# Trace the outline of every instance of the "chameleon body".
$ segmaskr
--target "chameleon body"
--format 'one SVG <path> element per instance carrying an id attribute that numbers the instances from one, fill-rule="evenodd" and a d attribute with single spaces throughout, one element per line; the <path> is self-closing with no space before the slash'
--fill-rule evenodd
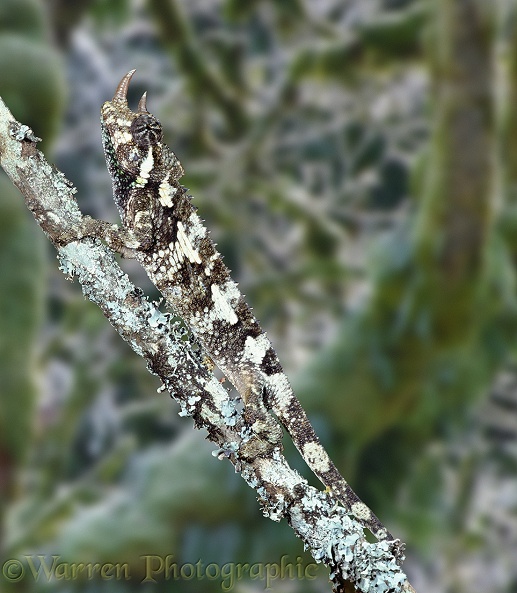
<path id="1" fill-rule="evenodd" d="M 295 396 L 274 349 L 237 288 L 196 211 L 186 190 L 179 182 L 184 170 L 175 155 L 163 142 L 161 124 L 147 110 L 145 93 L 135 113 L 129 108 L 126 97 L 133 70 L 122 79 L 112 100 L 105 103 L 101 110 L 102 139 L 108 168 L 112 178 L 114 196 L 123 224 L 114 241 L 113 227 L 102 237 L 125 254 L 129 254 L 140 262 L 169 305 L 186 323 L 212 359 L 241 394 L 244 402 L 244 415 L 253 432 L 261 438 L 256 441 L 268 444 L 270 450 L 281 443 L 282 429 L 267 410 L 272 410 L 288 432 L 305 461 L 331 493 L 379 539 L 393 539 L 369 508 L 361 501 L 342 477 L 319 441 L 301 405 Z M 258 448 L 249 452 L 250 456 L 269 452 Z"/>

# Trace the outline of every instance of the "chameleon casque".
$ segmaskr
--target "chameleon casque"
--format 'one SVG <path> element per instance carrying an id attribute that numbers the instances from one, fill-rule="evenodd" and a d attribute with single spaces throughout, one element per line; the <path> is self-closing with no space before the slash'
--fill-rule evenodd
<path id="1" fill-rule="evenodd" d="M 112 100 L 103 104 L 101 111 L 102 140 L 108 169 L 112 178 L 114 197 L 124 228 L 94 220 L 88 234 L 105 240 L 113 249 L 140 262 L 173 311 L 182 318 L 209 356 L 243 397 L 245 419 L 252 430 L 266 446 L 264 450 L 254 449 L 253 454 L 266 454 L 282 442 L 282 429 L 268 410 L 272 410 L 289 434 L 307 464 L 337 500 L 380 540 L 393 540 L 392 536 L 344 480 L 320 443 L 301 405 L 295 396 L 274 349 L 238 289 L 193 205 L 186 189 L 179 182 L 183 169 L 178 159 L 163 141 L 161 124 L 147 109 L 145 92 L 134 113 L 127 104 L 127 90 L 135 70 L 131 70 L 121 81 Z"/>

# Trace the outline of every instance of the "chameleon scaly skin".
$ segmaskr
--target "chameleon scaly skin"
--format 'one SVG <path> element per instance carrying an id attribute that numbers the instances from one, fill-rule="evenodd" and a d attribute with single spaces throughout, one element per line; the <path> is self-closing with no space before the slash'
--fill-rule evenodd
<path id="1" fill-rule="evenodd" d="M 282 430 L 268 410 L 272 409 L 288 432 L 307 464 L 334 496 L 367 528 L 379 539 L 394 539 L 377 518 L 357 496 L 342 477 L 322 446 L 283 371 L 275 351 L 235 284 L 196 212 L 186 189 L 178 183 L 184 171 L 175 155 L 163 142 L 161 124 L 147 110 L 145 93 L 135 113 L 129 109 L 126 97 L 133 70 L 122 79 L 112 100 L 105 103 L 101 110 L 102 137 L 107 164 L 113 183 L 114 198 L 124 227 L 116 232 L 112 224 L 102 237 L 121 252 L 135 257 L 143 266 L 172 309 L 183 319 L 209 355 L 243 397 L 245 418 L 258 437 L 243 454 L 250 457 L 266 454 L 281 443 Z"/>

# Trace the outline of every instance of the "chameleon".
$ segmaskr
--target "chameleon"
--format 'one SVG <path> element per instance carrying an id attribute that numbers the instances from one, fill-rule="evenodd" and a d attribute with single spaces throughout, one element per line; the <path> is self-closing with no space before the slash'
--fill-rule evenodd
<path id="1" fill-rule="evenodd" d="M 91 219 L 89 235 L 96 235 L 121 254 L 139 261 L 174 313 L 181 317 L 209 356 L 239 392 L 244 404 L 244 418 L 257 438 L 255 444 L 244 456 L 264 455 L 280 445 L 284 432 L 269 410 L 286 429 L 306 463 L 336 500 L 379 540 L 395 540 L 373 513 L 359 498 L 341 475 L 320 442 L 292 388 L 272 345 L 237 286 L 191 201 L 188 190 L 178 182 L 185 172 L 178 158 L 164 142 L 162 124 L 147 110 L 147 93 L 143 94 L 134 113 L 128 106 L 127 91 L 135 70 L 131 70 L 122 78 L 111 101 L 105 102 L 101 109 L 101 133 L 106 162 L 112 180 L 114 200 L 121 217 L 122 227 Z"/>

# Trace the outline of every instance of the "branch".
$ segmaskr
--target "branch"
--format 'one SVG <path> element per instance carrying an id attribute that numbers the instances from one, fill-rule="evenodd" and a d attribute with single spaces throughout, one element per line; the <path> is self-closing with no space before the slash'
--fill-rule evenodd
<path id="1" fill-rule="evenodd" d="M 149 0 L 147 4 L 150 12 L 154 19 L 163 44 L 168 49 L 175 55 L 177 68 L 192 86 L 192 97 L 209 96 L 213 103 L 219 107 L 225 117 L 229 129 L 233 135 L 242 134 L 242 130 L 247 128 L 247 118 L 243 103 L 239 98 L 238 94 L 230 89 L 228 82 L 222 78 L 221 73 L 208 67 L 206 57 L 197 42 L 196 37 L 182 11 L 180 4 L 175 0 Z"/>
<path id="2" fill-rule="evenodd" d="M 193 417 L 195 426 L 208 430 L 208 438 L 219 446 L 215 454 L 221 459 L 227 457 L 249 485 L 257 491 L 265 515 L 278 522 L 284 516 L 317 561 L 329 566 L 335 591 L 388 592 L 414 591 L 395 559 L 400 555 L 400 541 L 369 543 L 365 538 L 360 523 L 335 503 L 329 494 L 309 486 L 306 480 L 290 468 L 278 449 L 270 457 L 250 460 L 239 459 L 237 452 L 252 435 L 235 403 L 218 380 L 204 365 L 199 354 L 185 338 L 178 326 L 169 323 L 169 317 L 148 301 L 117 264 L 111 251 L 98 240 L 85 238 L 60 247 L 59 238 L 68 235 L 81 226 L 84 219 L 74 197 L 76 190 L 60 171 L 49 165 L 36 147 L 37 139 L 29 128 L 16 121 L 0 98 L 0 163 L 12 181 L 20 190 L 29 209 L 42 229 L 57 249 L 62 271 L 69 276 L 77 277 L 86 296 L 99 307 L 116 330 L 146 362 L 149 371 L 159 376 L 163 383 L 161 391 L 168 390 L 180 405 L 180 415 Z"/>

